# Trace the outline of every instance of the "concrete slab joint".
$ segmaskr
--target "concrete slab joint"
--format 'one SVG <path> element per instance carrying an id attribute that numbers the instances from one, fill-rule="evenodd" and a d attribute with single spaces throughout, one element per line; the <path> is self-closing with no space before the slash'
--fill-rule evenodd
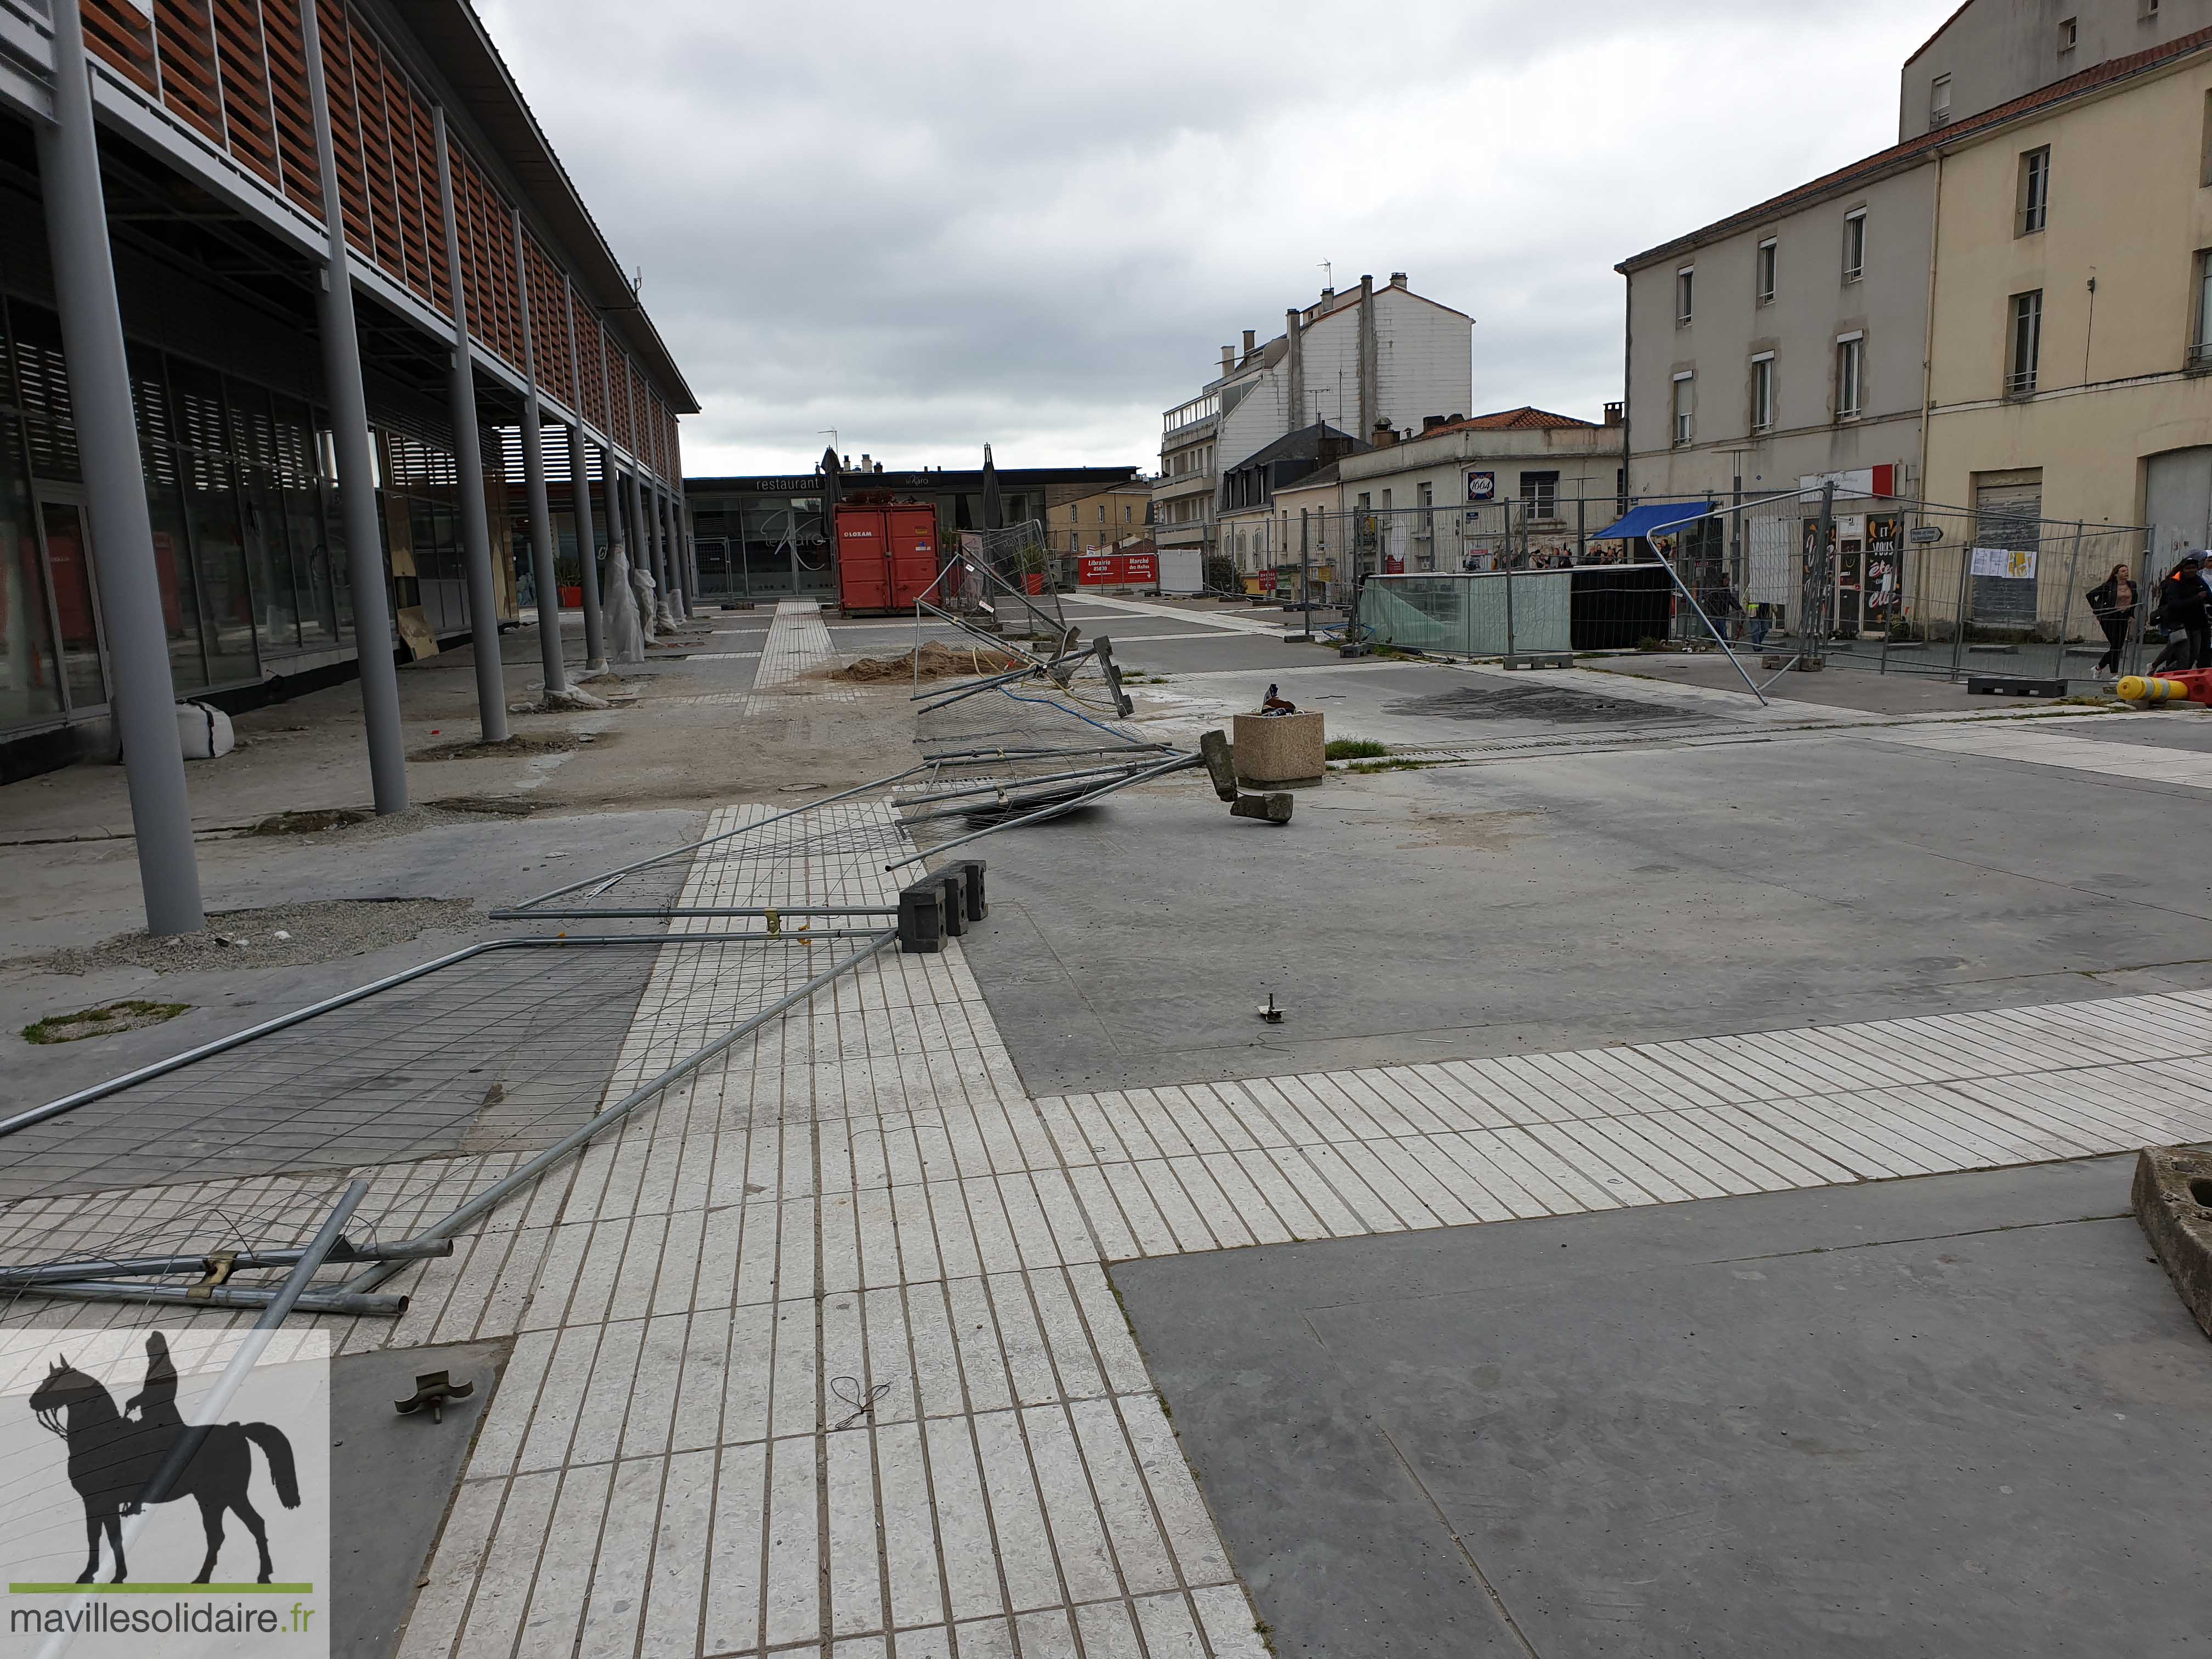
<path id="1" fill-rule="evenodd" d="M 2184 1302 L 2208 1336 L 2212 1336 L 2212 1151 L 2186 1146 L 2145 1148 L 2139 1156 L 2130 1197 L 2138 1221 Z"/>

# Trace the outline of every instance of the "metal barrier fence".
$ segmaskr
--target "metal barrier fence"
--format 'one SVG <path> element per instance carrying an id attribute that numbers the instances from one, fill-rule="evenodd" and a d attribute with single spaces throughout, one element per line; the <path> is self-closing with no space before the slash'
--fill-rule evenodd
<path id="1" fill-rule="evenodd" d="M 1733 583 L 1717 573 L 1692 582 L 1729 636 L 1844 665 L 1956 678 L 1962 674 L 2001 674 L 2042 679 L 2083 678 L 2131 672 L 2142 661 L 2156 580 L 2145 528 L 2041 519 L 2029 504 L 1995 498 L 1968 507 L 1897 498 L 1841 503 L 1809 493 L 1745 504 L 1739 524 L 1723 507 L 1710 516 L 1736 555 Z M 2106 586 L 2124 574 L 2135 599 Z M 2163 641 L 2152 629 L 2151 652 Z"/>
<path id="2" fill-rule="evenodd" d="M 1662 561 L 1521 569 L 1511 568 L 1421 574 L 1385 574 L 1366 577 L 1358 588 L 1358 631 L 1370 642 L 1402 648 L 1474 656 L 1505 657 L 1632 648 L 1666 641 L 1675 626 L 1676 612 L 1694 619 L 1695 611 L 1680 605 L 1674 574 Z"/>

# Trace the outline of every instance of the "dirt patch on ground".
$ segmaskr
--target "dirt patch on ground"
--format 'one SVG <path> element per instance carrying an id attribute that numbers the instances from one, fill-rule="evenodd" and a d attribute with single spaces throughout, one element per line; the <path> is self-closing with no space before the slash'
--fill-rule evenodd
<path id="1" fill-rule="evenodd" d="M 366 809 L 330 809 L 283 811 L 258 821 L 247 833 L 258 836 L 320 833 L 366 822 L 375 815 Z"/>
<path id="2" fill-rule="evenodd" d="M 93 946 L 58 950 L 38 960 L 51 972 L 76 975 L 132 966 L 167 972 L 309 964 L 370 952 L 413 939 L 424 931 L 471 926 L 474 906 L 467 900 L 410 898 L 389 900 L 324 901 L 210 914 L 206 930 L 198 934 L 156 938 L 142 932 L 122 933 Z"/>
<path id="3" fill-rule="evenodd" d="M 1398 844 L 1397 850 L 1419 850 L 1437 847 L 1498 852 L 1509 850 L 1515 839 L 1527 836 L 1531 814 L 1512 811 L 1474 812 L 1466 814 L 1419 811 L 1414 814 L 1409 826 L 1423 838 Z"/>
<path id="4" fill-rule="evenodd" d="M 27 1042 L 48 1045 L 76 1042 L 120 1032 L 137 1030 L 165 1022 L 189 1010 L 189 1004 L 128 1000 L 69 1013 L 47 1016 L 24 1027 L 21 1034 Z"/>
<path id="5" fill-rule="evenodd" d="M 551 734 L 538 736 L 513 736 L 494 744 L 474 740 L 454 741 L 428 746 L 410 752 L 407 758 L 416 762 L 531 757 L 571 751 L 590 739 L 584 735 Z"/>
<path id="6" fill-rule="evenodd" d="M 839 681 L 870 683 L 919 678 L 926 681 L 957 678 L 978 678 L 1024 666 L 1024 659 L 981 647 L 956 647 L 933 641 L 891 658 L 861 658 L 847 666 L 829 672 L 828 678 Z"/>

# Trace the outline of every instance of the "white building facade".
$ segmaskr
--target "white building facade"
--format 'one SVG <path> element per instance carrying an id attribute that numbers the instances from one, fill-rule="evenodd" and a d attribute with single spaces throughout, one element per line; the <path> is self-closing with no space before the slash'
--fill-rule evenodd
<path id="1" fill-rule="evenodd" d="M 1369 276 L 1344 294 L 1326 289 L 1314 303 L 1286 311 L 1285 332 L 1262 344 L 1253 330 L 1244 331 L 1243 349 L 1224 346 L 1218 376 L 1164 416 L 1160 477 L 1154 492 L 1157 534 L 1162 547 L 1198 547 L 1208 553 L 1222 551 L 1218 531 L 1221 475 L 1279 438 L 1321 422 L 1370 440 L 1379 426 L 1389 431 L 1416 428 L 1426 417 L 1459 418 L 1472 383 L 1471 321 L 1465 314 L 1412 292 L 1403 271 L 1379 288 Z"/>

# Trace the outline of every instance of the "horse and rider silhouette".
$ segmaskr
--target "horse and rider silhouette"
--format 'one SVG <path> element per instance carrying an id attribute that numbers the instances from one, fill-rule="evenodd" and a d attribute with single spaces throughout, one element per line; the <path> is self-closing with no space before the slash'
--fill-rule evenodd
<path id="1" fill-rule="evenodd" d="M 78 1583 L 94 1583 L 100 1563 L 100 1536 L 105 1530 L 114 1566 L 112 1583 L 125 1583 L 127 1573 L 121 1538 L 121 1518 L 138 1513 L 145 1490 L 186 1428 L 177 1409 L 178 1374 L 161 1334 L 149 1334 L 144 1384 L 118 1413 L 107 1389 L 98 1380 L 70 1367 L 64 1354 L 55 1362 L 28 1403 L 43 1426 L 67 1441 L 69 1480 L 83 1504 L 88 1554 Z M 258 1547 L 258 1583 L 271 1583 L 273 1570 L 264 1520 L 248 1499 L 253 1445 L 262 1449 L 280 1501 L 289 1510 L 301 1503 L 293 1451 L 286 1435 L 272 1424 L 256 1422 L 210 1426 L 158 1503 L 191 1498 L 199 1507 L 206 1542 L 206 1556 L 193 1583 L 209 1583 L 224 1538 L 223 1515 L 227 1509 L 242 1520 Z"/>

